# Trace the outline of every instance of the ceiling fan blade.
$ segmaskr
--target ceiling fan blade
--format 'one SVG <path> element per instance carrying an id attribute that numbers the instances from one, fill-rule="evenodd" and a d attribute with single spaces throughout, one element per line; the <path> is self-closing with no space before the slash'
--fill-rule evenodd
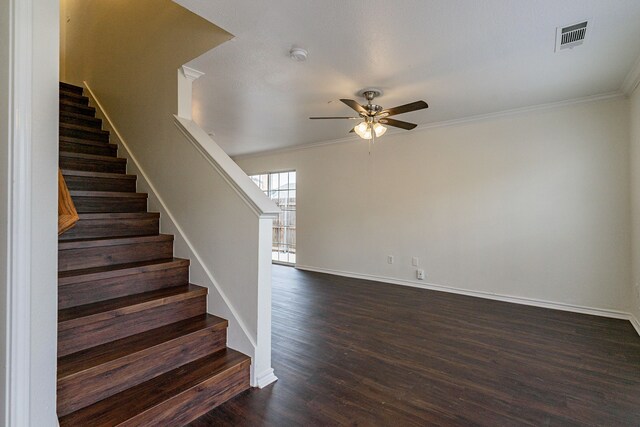
<path id="1" fill-rule="evenodd" d="M 417 125 L 417 124 L 396 120 L 394 119 L 384 118 L 379 120 L 380 123 L 408 130 L 411 130 L 418 126 Z"/>
<path id="2" fill-rule="evenodd" d="M 381 115 L 385 115 L 385 117 L 401 114 L 418 110 L 428 108 L 428 104 L 424 101 L 420 100 L 422 101 L 418 101 L 400 106 L 394 107 L 395 108 L 386 109 L 379 113 Z"/>
<path id="3" fill-rule="evenodd" d="M 348 99 L 340 99 L 340 101 L 359 113 L 367 115 L 369 113 L 368 112 L 364 107 L 354 100 Z"/>
<path id="4" fill-rule="evenodd" d="M 361 118 L 359 117 L 310 117 L 308 118 L 313 120 L 322 119 L 348 119 L 357 120 L 361 120 Z"/>

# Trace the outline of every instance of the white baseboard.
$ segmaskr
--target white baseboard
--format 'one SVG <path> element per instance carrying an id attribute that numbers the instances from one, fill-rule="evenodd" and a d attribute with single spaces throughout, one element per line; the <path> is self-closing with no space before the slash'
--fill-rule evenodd
<path id="1" fill-rule="evenodd" d="M 256 375 L 256 386 L 261 389 L 278 380 L 279 379 L 275 376 L 274 371 L 272 368 L 270 368 L 258 375 Z"/>
<path id="2" fill-rule="evenodd" d="M 480 291 L 474 291 L 429 283 L 401 280 L 394 278 L 357 273 L 328 269 L 297 264 L 296 268 L 302 270 L 329 274 L 392 284 L 451 293 L 518 304 L 578 313 L 618 319 L 630 320 L 640 335 L 640 325 L 637 320 L 629 313 L 616 310 L 587 307 L 557 302 L 529 298 L 504 295 Z"/>

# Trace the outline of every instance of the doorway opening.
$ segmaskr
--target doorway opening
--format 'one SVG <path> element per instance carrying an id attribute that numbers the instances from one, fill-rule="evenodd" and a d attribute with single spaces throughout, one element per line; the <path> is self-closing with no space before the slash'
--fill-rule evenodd
<path id="1" fill-rule="evenodd" d="M 296 261 L 296 171 L 286 171 L 284 172 L 275 172 L 252 175 L 250 177 L 258 186 L 282 211 L 277 218 L 273 221 L 272 238 L 272 262 L 280 264 L 291 265 L 295 265 Z"/>

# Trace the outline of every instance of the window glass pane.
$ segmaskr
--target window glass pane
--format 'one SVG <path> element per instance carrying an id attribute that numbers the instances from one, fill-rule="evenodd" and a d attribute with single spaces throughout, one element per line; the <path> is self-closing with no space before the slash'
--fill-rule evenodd
<path id="1" fill-rule="evenodd" d="M 272 260 L 280 262 L 292 263 L 296 262 L 296 189 L 296 171 L 289 172 L 280 172 L 255 175 L 250 177 L 257 186 L 271 199 L 281 208 L 282 212 L 277 218 L 273 220 L 272 239 Z"/>
<path id="2" fill-rule="evenodd" d="M 277 189 L 284 190 L 288 189 L 289 175 L 289 173 L 280 173 L 279 176 L 279 188 Z"/>
<path id="3" fill-rule="evenodd" d="M 290 172 L 288 173 L 289 177 L 288 176 L 289 184 L 289 189 L 295 189 L 296 187 L 296 173 L 294 172 Z"/>
<path id="4" fill-rule="evenodd" d="M 270 191 L 278 190 L 279 186 L 279 174 L 270 174 L 269 179 L 269 187 Z"/>

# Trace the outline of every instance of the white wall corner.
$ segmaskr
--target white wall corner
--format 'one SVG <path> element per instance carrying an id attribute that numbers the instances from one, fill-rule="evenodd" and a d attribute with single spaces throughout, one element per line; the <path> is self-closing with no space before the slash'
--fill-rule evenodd
<path id="1" fill-rule="evenodd" d="M 193 81 L 205 74 L 204 73 L 184 65 L 178 69 L 178 116 L 190 120 L 192 119 L 192 89 Z"/>
<path id="2" fill-rule="evenodd" d="M 626 76 L 621 87 L 621 90 L 625 95 L 630 96 L 640 84 L 640 55 L 635 62 L 633 66 Z"/>

